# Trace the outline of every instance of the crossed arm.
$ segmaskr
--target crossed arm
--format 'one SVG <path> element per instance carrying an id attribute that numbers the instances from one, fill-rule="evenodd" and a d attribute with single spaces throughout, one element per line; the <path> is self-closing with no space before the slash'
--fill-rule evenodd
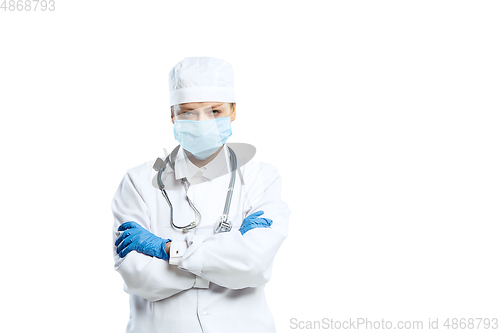
<path id="1" fill-rule="evenodd" d="M 137 175 L 127 173 L 123 179 L 112 202 L 112 208 L 115 219 L 114 230 L 115 268 L 122 276 L 125 282 L 127 292 L 136 294 L 149 300 L 154 301 L 169 297 L 183 290 L 191 288 L 194 284 L 196 275 L 227 288 L 235 289 L 254 287 L 264 284 L 269 280 L 273 258 L 287 234 L 289 210 L 279 197 L 281 188 L 281 180 L 276 170 L 268 169 L 261 186 L 256 187 L 252 195 L 254 205 L 240 229 L 207 237 L 190 235 L 186 236 L 188 247 L 177 266 L 168 265 L 171 242 L 151 233 L 149 211 L 134 181 Z M 263 211 L 266 218 L 261 218 L 259 211 Z"/>

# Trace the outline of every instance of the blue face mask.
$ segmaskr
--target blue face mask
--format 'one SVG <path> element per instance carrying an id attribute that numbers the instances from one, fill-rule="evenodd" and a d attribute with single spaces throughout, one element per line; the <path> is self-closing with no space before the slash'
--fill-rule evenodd
<path id="1" fill-rule="evenodd" d="M 205 160 L 215 153 L 227 140 L 232 134 L 230 116 L 203 121 L 183 120 L 175 120 L 174 127 L 174 137 L 184 149 L 193 154 L 196 159 L 201 160 Z"/>

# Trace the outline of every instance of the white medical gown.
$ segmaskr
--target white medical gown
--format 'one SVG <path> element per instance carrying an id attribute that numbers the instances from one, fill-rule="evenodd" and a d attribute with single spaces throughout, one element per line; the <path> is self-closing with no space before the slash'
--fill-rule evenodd
<path id="1" fill-rule="evenodd" d="M 125 290 L 130 296 L 130 318 L 126 333 L 181 333 L 275 332 L 274 320 L 266 302 L 264 288 L 270 277 L 274 257 L 287 234 L 290 211 L 287 205 L 281 199 L 281 178 L 276 168 L 268 164 L 251 161 L 240 167 L 243 183 L 238 172 L 236 179 L 229 215 L 233 227 L 230 232 L 215 234 L 213 230 L 223 211 L 231 174 L 226 144 L 215 159 L 202 168 L 197 168 L 186 157 L 181 147 L 176 158 L 175 171 L 168 165 L 162 177 L 174 210 L 174 222 L 183 227 L 197 218 L 187 201 L 186 195 L 194 202 L 202 217 L 199 226 L 186 234 L 170 226 L 170 208 L 158 188 L 156 171 L 152 168 L 154 160 L 127 170 L 112 201 L 112 211 L 114 216 L 113 235 L 113 252 L 116 271 L 123 277 Z M 116 253 L 115 241 L 121 233 L 117 231 L 119 225 L 128 221 L 135 221 L 159 237 L 172 239 L 177 248 L 184 248 L 176 264 L 133 251 L 121 259 Z M 242 235 L 238 230 L 245 217 L 259 210 L 265 211 L 262 216 L 273 220 L 271 228 L 255 228 Z M 179 180 L 185 176 L 190 185 L 187 190 Z"/>

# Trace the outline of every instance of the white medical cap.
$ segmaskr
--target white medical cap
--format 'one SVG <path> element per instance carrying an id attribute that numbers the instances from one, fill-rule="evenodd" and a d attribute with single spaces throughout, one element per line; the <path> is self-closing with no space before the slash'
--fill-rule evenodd
<path id="1" fill-rule="evenodd" d="M 210 57 L 187 57 L 174 66 L 171 70 L 169 74 L 170 106 L 190 102 L 205 102 L 209 101 L 220 102 L 235 102 L 234 89 L 234 78 L 232 66 L 228 62 L 218 59 Z"/>

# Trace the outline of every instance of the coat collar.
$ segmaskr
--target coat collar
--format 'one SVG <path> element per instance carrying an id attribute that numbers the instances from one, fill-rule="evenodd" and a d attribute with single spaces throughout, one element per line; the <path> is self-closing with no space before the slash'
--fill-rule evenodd
<path id="1" fill-rule="evenodd" d="M 222 149 L 213 160 L 200 168 L 193 164 L 187 157 L 184 149 L 180 146 L 175 158 L 175 179 L 177 180 L 185 178 L 189 181 L 196 176 L 202 176 L 206 180 L 211 180 L 227 173 L 229 173 L 230 167 L 227 147 L 225 143 Z"/>

